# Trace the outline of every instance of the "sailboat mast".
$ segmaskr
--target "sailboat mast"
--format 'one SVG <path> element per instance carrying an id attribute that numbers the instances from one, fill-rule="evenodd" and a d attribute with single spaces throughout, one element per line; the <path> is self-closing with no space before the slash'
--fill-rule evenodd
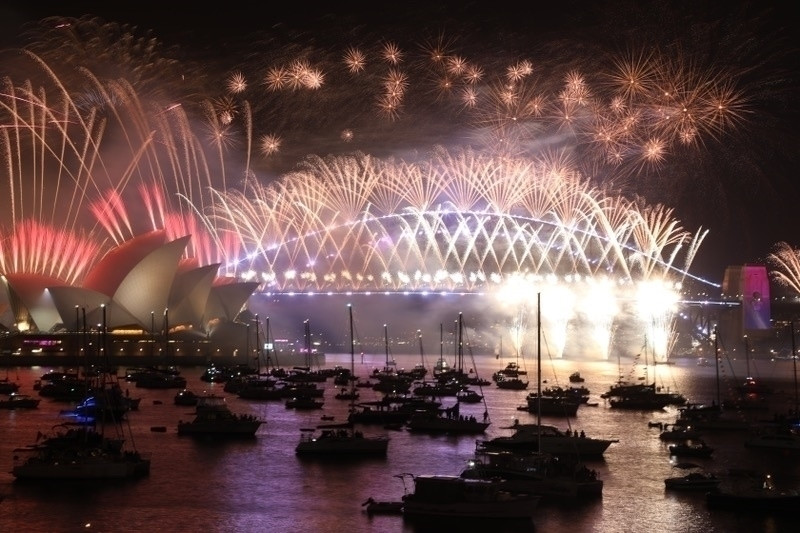
<path id="1" fill-rule="evenodd" d="M 270 318 L 266 316 L 265 323 L 265 335 L 266 357 L 266 363 L 269 368 L 271 362 L 270 345 L 270 335 L 269 337 L 270 329 Z"/>
<path id="2" fill-rule="evenodd" d="M 537 293 L 537 428 L 539 428 L 537 435 L 538 442 L 537 449 L 541 452 L 541 371 L 541 293 Z"/>
<path id="3" fill-rule="evenodd" d="M 443 338 L 443 325 L 444 324 L 440 323 L 440 360 L 439 358 L 440 363 L 440 365 L 443 360 L 443 346 L 444 345 Z"/>
<path id="4" fill-rule="evenodd" d="M 384 324 L 384 332 L 385 354 L 385 366 L 387 369 L 390 365 L 389 360 L 389 347 L 388 332 L 388 328 L 387 324 Z"/>
<path id="5" fill-rule="evenodd" d="M 798 414 L 798 390 L 797 367 L 797 356 L 795 343 L 795 339 L 794 318 L 792 318 L 790 322 L 791 343 L 792 349 L 792 356 L 794 375 L 794 398 L 795 402 L 794 409 L 794 416 L 796 417 Z"/>
<path id="6" fill-rule="evenodd" d="M 349 379 L 350 383 L 350 391 L 349 395 L 350 401 L 350 410 L 353 411 L 356 395 L 356 383 L 354 366 L 355 354 L 355 349 L 354 328 L 353 319 L 352 304 L 348 304 L 349 316 L 349 323 L 351 364 L 350 375 Z"/>
<path id="7" fill-rule="evenodd" d="M 716 372 L 716 384 L 717 406 L 721 407 L 720 387 L 719 370 L 720 362 L 718 344 L 718 331 L 715 325 L 714 332 L 714 353 Z"/>
<path id="8" fill-rule="evenodd" d="M 311 368 L 311 341 L 310 324 L 309 319 L 306 319 L 304 325 L 305 323 L 305 357 L 304 359 L 307 367 Z"/>
<path id="9" fill-rule="evenodd" d="M 354 375 L 354 358 L 355 354 L 354 335 L 353 318 L 352 309 L 352 305 L 348 303 L 349 319 L 349 326 L 350 344 L 351 366 L 351 375 Z"/>
<path id="10" fill-rule="evenodd" d="M 257 374 L 260 375 L 261 371 L 260 365 L 261 361 L 261 349 L 259 341 L 259 331 L 260 323 L 258 314 L 255 314 L 256 330 L 256 356 L 257 370 Z"/>
<path id="11" fill-rule="evenodd" d="M 423 347 L 421 330 L 417 329 L 417 333 L 419 348 L 420 358 L 420 362 L 423 366 L 424 367 L 425 366 L 424 355 Z"/>
<path id="12" fill-rule="evenodd" d="M 460 372 L 463 368 L 463 313 L 460 312 L 458 318 L 458 339 L 457 362 L 457 368 Z"/>
<path id="13" fill-rule="evenodd" d="M 165 308 L 164 313 L 164 355 L 165 355 L 164 359 L 168 365 L 169 357 L 169 321 L 168 308 Z"/>

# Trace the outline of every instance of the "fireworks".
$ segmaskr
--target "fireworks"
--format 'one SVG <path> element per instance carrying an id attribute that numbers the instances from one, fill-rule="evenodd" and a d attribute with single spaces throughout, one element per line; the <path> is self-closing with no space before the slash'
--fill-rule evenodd
<path id="1" fill-rule="evenodd" d="M 247 195 L 231 190 L 218 195 L 211 218 L 215 227 L 225 227 L 241 237 L 248 258 L 245 265 L 233 264 L 229 268 L 262 271 L 266 291 L 353 290 L 486 291 L 490 279 L 503 280 L 509 276 L 594 278 L 607 277 L 626 281 L 682 278 L 706 232 L 692 235 L 681 227 L 668 208 L 640 206 L 633 202 L 614 201 L 564 169 L 557 176 L 549 164 L 524 160 L 500 160 L 470 151 L 452 153 L 441 149 L 425 162 L 381 161 L 369 156 L 307 158 L 302 168 L 270 186 L 255 186 Z"/>
<path id="2" fill-rule="evenodd" d="M 773 268 L 771 275 L 778 283 L 791 289 L 795 296 L 800 295 L 800 249 L 795 248 L 785 242 L 780 242 L 775 245 L 773 252 L 767 257 L 767 261 Z"/>
<path id="3" fill-rule="evenodd" d="M 683 155 L 746 128 L 753 111 L 746 85 L 732 72 L 667 49 L 637 50 L 621 55 L 593 53 L 588 56 L 512 53 L 507 46 L 460 46 L 444 35 L 425 45 L 380 37 L 323 49 L 314 42 L 256 43 L 240 65 L 227 65 L 217 78 L 159 57 L 159 42 L 132 38 L 108 41 L 132 29 L 82 19 L 52 26 L 22 58 L 24 77 L 9 69 L 0 89 L 0 140 L 3 181 L 11 186 L 3 201 L 1 266 L 5 272 L 22 271 L 78 282 L 92 256 L 100 256 L 107 242 L 118 243 L 144 231 L 164 227 L 173 238 L 191 233 L 190 254 L 202 264 L 223 263 L 226 274 L 256 276 L 264 290 L 285 291 L 485 291 L 516 283 L 537 287 L 554 279 L 596 296 L 564 296 L 574 313 L 614 286 L 662 282 L 674 290 L 687 275 L 706 232 L 685 230 L 671 208 L 624 195 Z M 51 227 L 55 246 L 39 254 L 32 247 Z"/>

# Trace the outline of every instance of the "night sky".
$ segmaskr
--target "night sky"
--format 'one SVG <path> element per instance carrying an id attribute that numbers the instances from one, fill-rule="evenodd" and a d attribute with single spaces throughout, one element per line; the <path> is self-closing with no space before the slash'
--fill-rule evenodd
<path id="1" fill-rule="evenodd" d="M 98 23 L 123 24 L 128 34 L 153 36 L 162 43 L 160 54 L 178 62 L 186 84 L 177 90 L 184 96 L 223 94 L 226 78 L 238 70 L 254 81 L 272 65 L 302 53 L 324 65 L 331 65 L 347 46 L 391 41 L 400 44 L 411 73 L 415 56 L 422 56 L 425 43 L 441 42 L 458 55 L 497 72 L 518 60 L 530 59 L 536 74 L 541 66 L 560 80 L 571 68 L 591 76 L 608 68 L 608 57 L 621 57 L 630 50 L 667 57 L 684 80 L 697 71 L 718 81 L 725 78 L 743 97 L 744 104 L 736 123 L 715 135 L 704 135 L 696 147 L 671 146 L 662 163 L 632 171 L 590 161 L 584 154 L 590 144 L 580 138 L 573 156 L 587 178 L 616 192 L 672 207 L 686 229 L 704 228 L 710 230 L 691 271 L 720 282 L 725 266 L 761 262 L 779 240 L 800 248 L 800 181 L 796 175 L 799 162 L 797 17 L 789 2 L 582 2 L 571 0 L 520 8 L 517 2 L 437 2 L 435 6 L 412 2 L 334 2 L 323 7 L 316 3 L 193 3 L 183 10 L 164 2 L 66 2 L 0 6 L 0 43 L 6 47 L 27 46 L 43 37 L 56 16 L 76 17 L 97 16 Z M 331 71 L 326 72 L 326 92 L 316 95 L 326 114 L 312 113 L 309 100 L 277 101 L 265 91 L 252 97 L 255 131 L 282 131 L 283 143 L 280 153 L 257 164 L 256 173 L 265 181 L 285 173 L 307 154 L 322 155 L 358 150 L 384 157 L 404 155 L 438 144 L 465 143 L 464 124 L 440 95 L 423 89 L 423 79 L 411 79 L 420 90 L 409 98 L 404 114 L 392 121 L 382 121 L 366 111 L 360 89 Z M 339 142 L 343 124 L 356 134 L 348 145 Z M 57 51 L 60 45 L 50 40 L 48 46 Z"/>

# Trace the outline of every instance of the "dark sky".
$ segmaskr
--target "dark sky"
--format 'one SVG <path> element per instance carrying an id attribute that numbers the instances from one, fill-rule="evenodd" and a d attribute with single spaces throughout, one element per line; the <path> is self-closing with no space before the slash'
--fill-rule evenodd
<path id="1" fill-rule="evenodd" d="M 29 24 L 50 16 L 95 15 L 108 22 L 132 25 L 141 33 L 151 29 L 177 59 L 204 63 L 207 81 L 237 69 L 260 68 L 281 55 L 274 51 L 284 46 L 330 48 L 348 40 L 392 39 L 420 42 L 438 35 L 454 36 L 454 46 L 470 57 L 481 57 L 487 66 L 531 54 L 535 65 L 578 64 L 584 72 L 593 68 L 603 53 L 616 54 L 624 50 L 655 48 L 685 68 L 733 73 L 749 101 L 744 120 L 731 131 L 705 138 L 699 149 L 689 152 L 676 148 L 664 164 L 641 175 L 620 180 L 621 191 L 675 207 L 676 214 L 687 229 L 706 228 L 710 230 L 692 270 L 719 281 L 726 265 L 762 262 L 774 243 L 782 240 L 800 248 L 800 216 L 796 205 L 800 202 L 798 115 L 798 76 L 797 17 L 789 2 L 617 1 L 584 2 L 571 0 L 556 2 L 530 2 L 521 7 L 519 2 L 279 2 L 193 2 L 179 8 L 168 2 L 72 2 L 7 3 L 0 7 L 0 43 L 6 46 L 27 44 Z M 293 117 L 283 119 L 294 124 L 310 119 L 296 103 Z M 403 136 L 381 140 L 376 136 L 375 148 L 380 153 Z M 431 125 L 430 138 L 451 134 L 440 124 Z M 257 125 L 277 123 L 276 116 L 258 119 Z M 596 172 L 599 183 L 610 179 L 602 172 Z M 303 137 L 313 144 L 316 129 Z M 419 119 L 408 126 L 421 127 Z"/>

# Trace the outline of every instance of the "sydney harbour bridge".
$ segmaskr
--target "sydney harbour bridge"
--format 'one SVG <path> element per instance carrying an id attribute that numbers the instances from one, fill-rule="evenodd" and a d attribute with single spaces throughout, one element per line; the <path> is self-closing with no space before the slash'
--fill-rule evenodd
<path id="1" fill-rule="evenodd" d="M 451 318 L 441 317 L 447 324 L 461 310 L 475 317 L 489 337 L 484 344 L 519 348 L 534 338 L 537 294 L 542 295 L 542 326 L 551 351 L 560 356 L 606 358 L 616 349 L 631 355 L 646 346 L 654 357 L 666 358 L 676 350 L 678 317 L 690 323 L 696 338 L 707 337 L 714 309 L 736 306 L 738 302 L 718 302 L 719 287 L 691 275 L 688 269 L 706 233 L 684 231 L 669 209 L 611 196 L 587 184 L 566 169 L 523 161 L 498 159 L 466 151 L 455 153 L 440 150 L 432 160 L 413 164 L 381 161 L 361 154 L 344 157 L 307 159 L 305 167 L 268 186 L 253 186 L 246 193 L 231 191 L 219 195 L 210 219 L 217 228 L 234 228 L 241 246 L 240 259 L 223 266 L 236 276 L 260 283 L 250 305 L 263 316 L 270 315 L 269 301 L 278 302 L 285 318 L 288 302 L 298 302 L 301 314 L 313 309 L 356 298 L 364 303 L 363 315 L 377 332 L 382 323 L 413 322 L 398 328 L 412 331 L 430 322 L 431 309 L 447 308 Z M 337 322 L 335 307 L 323 313 L 322 322 L 342 324 L 343 310 Z"/>

